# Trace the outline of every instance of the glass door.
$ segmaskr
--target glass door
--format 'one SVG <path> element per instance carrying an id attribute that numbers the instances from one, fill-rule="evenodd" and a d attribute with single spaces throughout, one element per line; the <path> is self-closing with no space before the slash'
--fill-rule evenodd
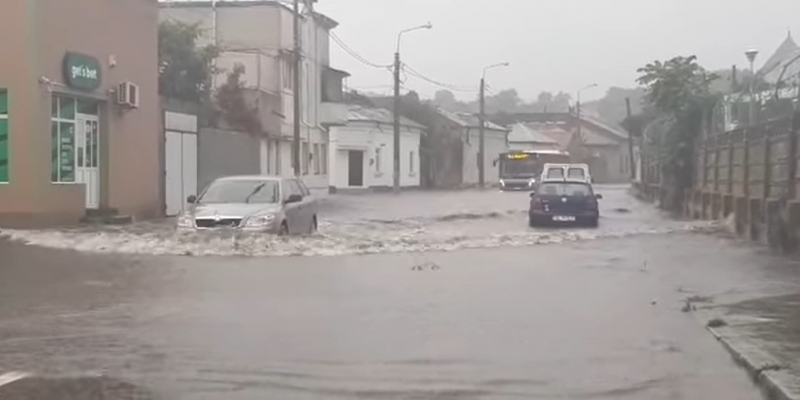
<path id="1" fill-rule="evenodd" d="M 99 121 L 96 115 L 79 114 L 76 116 L 77 124 L 77 129 L 75 141 L 76 182 L 85 184 L 86 194 L 86 207 L 92 209 L 97 209 L 100 205 L 100 200 L 99 147 Z"/>

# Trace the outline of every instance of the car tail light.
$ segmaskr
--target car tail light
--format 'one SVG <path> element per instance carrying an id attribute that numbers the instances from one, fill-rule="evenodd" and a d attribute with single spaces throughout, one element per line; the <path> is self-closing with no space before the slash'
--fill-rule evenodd
<path id="1" fill-rule="evenodd" d="M 531 198 L 530 204 L 530 208 L 534 210 L 540 210 L 544 208 L 544 207 L 543 203 L 539 197 L 535 196 Z"/>
<path id="2" fill-rule="evenodd" d="M 593 210 L 595 210 L 598 206 L 596 199 L 592 198 L 590 198 L 586 200 L 585 204 L 584 204 L 586 209 Z"/>

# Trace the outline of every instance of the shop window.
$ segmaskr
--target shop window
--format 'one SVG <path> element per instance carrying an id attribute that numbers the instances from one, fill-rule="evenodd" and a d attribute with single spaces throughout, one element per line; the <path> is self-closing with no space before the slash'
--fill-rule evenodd
<path id="1" fill-rule="evenodd" d="M 75 119 L 76 111 L 76 102 L 74 98 L 62 97 L 54 96 L 52 101 L 51 134 L 51 181 L 70 183 L 75 181 L 75 137 L 76 123 Z"/>
<path id="2" fill-rule="evenodd" d="M 3 89 L 0 89 L 0 183 L 5 183 L 9 182 L 9 135 L 8 112 L 8 92 Z"/>

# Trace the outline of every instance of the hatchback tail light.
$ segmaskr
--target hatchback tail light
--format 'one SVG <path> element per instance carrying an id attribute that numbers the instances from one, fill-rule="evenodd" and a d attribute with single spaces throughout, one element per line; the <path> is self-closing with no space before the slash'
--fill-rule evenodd
<path id="1" fill-rule="evenodd" d="M 534 210 L 540 210 L 544 208 L 544 207 L 543 203 L 539 197 L 535 196 L 534 195 L 531 199 L 530 204 L 530 208 Z"/>
<path id="2" fill-rule="evenodd" d="M 586 209 L 591 210 L 595 210 L 598 206 L 597 200 L 593 198 L 588 198 L 584 204 Z"/>

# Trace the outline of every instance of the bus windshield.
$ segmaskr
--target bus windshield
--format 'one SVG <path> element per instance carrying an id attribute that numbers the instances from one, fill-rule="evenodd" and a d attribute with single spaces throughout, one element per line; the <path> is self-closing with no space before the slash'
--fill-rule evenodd
<path id="1" fill-rule="evenodd" d="M 569 162 L 569 157 L 565 154 L 544 154 L 533 152 L 509 152 L 501 155 L 499 171 L 501 179 L 518 178 L 526 179 L 533 178 L 538 178 L 541 174 L 545 163 Z"/>

